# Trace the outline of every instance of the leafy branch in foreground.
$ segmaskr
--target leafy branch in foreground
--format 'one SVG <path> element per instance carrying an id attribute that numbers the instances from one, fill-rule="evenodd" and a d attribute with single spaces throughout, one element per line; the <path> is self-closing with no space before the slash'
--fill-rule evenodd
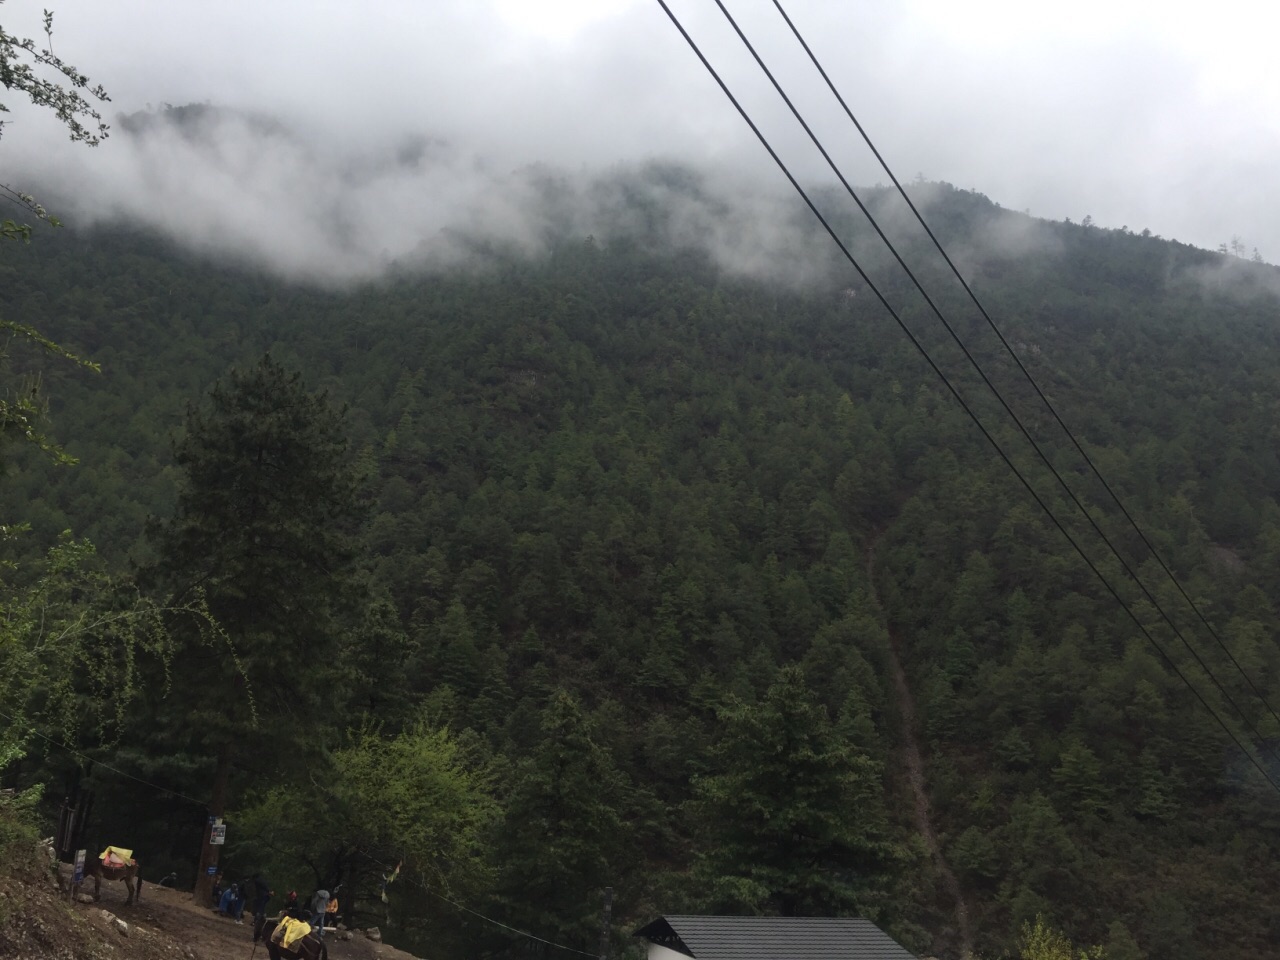
<path id="1" fill-rule="evenodd" d="M 43 10 L 44 46 L 37 46 L 36 41 L 11 34 L 0 24 L 0 87 L 26 97 L 35 106 L 50 110 L 67 129 L 72 140 L 94 147 L 109 136 L 109 126 L 93 102 L 110 102 L 110 97 L 101 84 L 91 86 L 89 77 L 53 52 L 53 12 Z M 24 214 L 57 226 L 60 222 L 29 194 L 5 184 L 0 184 L 0 199 L 6 200 L 23 210 Z M 31 234 L 31 226 L 11 218 L 0 219 L 0 239 L 28 241 Z M 11 112 L 6 102 L 0 101 L 0 114 Z M 0 120 L 0 137 L 8 121 Z"/>
<path id="2" fill-rule="evenodd" d="M 46 405 L 41 395 L 39 378 L 34 376 L 20 378 L 17 385 L 0 397 L 0 440 L 19 439 L 32 444 L 51 456 L 55 464 L 70 465 L 77 461 L 43 433 L 39 425 L 45 414 Z M 75 355 L 30 327 L 0 318 L 0 332 L 7 334 L 8 338 L 0 349 L 0 362 L 9 360 L 9 345 L 15 340 L 23 340 L 38 347 L 46 353 L 62 358 L 87 369 L 100 372 L 99 365 Z"/>
<path id="3" fill-rule="evenodd" d="M 52 226 L 61 226 L 61 221 L 52 215 L 31 195 L 17 190 L 5 184 L 0 184 L 0 200 L 5 200 L 23 209 L 37 219 L 47 222 Z M 0 239 L 29 242 L 32 231 L 28 223 L 20 223 L 11 218 L 0 219 Z"/>
<path id="4" fill-rule="evenodd" d="M 105 740 L 122 730 L 129 707 L 144 690 L 143 660 L 159 662 L 166 687 L 175 645 L 168 625 L 175 616 L 197 623 L 207 643 L 225 642 L 225 636 L 198 594 L 177 605 L 156 602 L 142 595 L 133 584 L 95 569 L 93 544 L 66 534 L 50 549 L 37 574 L 24 584 L 16 583 L 17 564 L 0 561 L 0 678 L 0 698 L 5 704 L 7 732 L 0 734 L 0 743 L 20 744 L 30 723 L 36 719 L 60 731 L 64 739 L 75 740 L 88 719 Z M 23 532 L 23 528 L 0 528 L 0 536 L 9 541 Z"/>
<path id="5" fill-rule="evenodd" d="M 90 86 L 89 78 L 72 65 L 61 59 L 52 49 L 53 13 L 46 9 L 43 14 L 45 45 L 39 48 L 31 38 L 19 38 L 0 27 L 0 86 L 24 95 L 36 106 L 50 109 L 69 131 L 71 140 L 95 146 L 108 136 L 109 127 L 89 98 L 102 102 L 109 102 L 110 98 L 102 85 Z M 41 67 L 59 76 L 56 80 L 42 74 Z M 0 112 L 11 112 L 6 104 L 0 101 Z M 0 137 L 5 123 L 0 121 Z"/>

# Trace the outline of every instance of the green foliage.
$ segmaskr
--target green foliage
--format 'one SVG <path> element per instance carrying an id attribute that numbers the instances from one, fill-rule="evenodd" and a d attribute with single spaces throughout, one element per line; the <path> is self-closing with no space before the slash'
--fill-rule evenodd
<path id="1" fill-rule="evenodd" d="M 1109 925 L 1107 939 L 1105 945 L 1105 960 L 1146 960 L 1146 955 L 1140 948 L 1127 927 L 1123 922 L 1116 920 Z"/>
<path id="2" fill-rule="evenodd" d="M 225 642 L 209 651 L 198 622 L 175 617 L 179 662 L 200 664 L 200 669 L 175 671 L 168 695 L 152 700 L 160 728 L 141 734 L 158 742 L 154 752 L 194 754 L 214 761 L 209 790 L 211 812 L 220 816 L 238 786 L 233 776 L 245 758 L 298 773 L 312 764 L 343 723 L 332 706 L 351 674 L 339 662 L 344 631 L 353 623 L 361 585 L 355 569 L 355 529 L 363 511 L 360 476 L 347 457 L 341 412 L 333 411 L 324 395 L 308 393 L 300 374 L 288 372 L 268 355 L 245 371 L 233 370 L 225 383 L 214 384 L 204 407 L 189 407 L 186 430 L 175 451 L 181 478 L 173 516 L 148 528 L 156 557 L 143 572 L 143 581 L 184 601 L 201 595 Z M 197 895 L 207 893 L 208 873 L 196 870 Z M 201 864 L 217 853 L 205 842 Z"/>
<path id="3" fill-rule="evenodd" d="M 43 424 L 47 411 L 47 402 L 42 392 L 40 378 L 36 373 L 18 377 L 5 396 L 0 396 L 0 448 L 15 441 L 31 445 L 45 454 L 56 464 L 69 465 L 77 462 L 43 432 Z M 74 355 L 28 326 L 0 319 L 0 336 L 6 337 L 6 344 L 0 351 L 0 369 L 10 370 L 12 366 L 11 351 L 14 341 L 39 348 L 44 354 L 67 360 L 83 368 L 98 371 L 98 365 Z M 7 465 L 7 459 L 0 459 L 0 470 Z"/>
<path id="4" fill-rule="evenodd" d="M 25 743 L 35 720 L 67 741 L 82 738 L 114 740 L 121 735 L 149 677 L 164 686 L 174 651 L 174 641 L 166 626 L 169 618 L 182 615 L 208 644 L 220 635 L 197 591 L 182 605 L 159 602 L 142 595 L 131 581 L 105 573 L 96 562 L 93 545 L 66 535 L 51 548 L 43 561 L 21 567 L 0 563 L 0 673 L 4 678 L 3 712 L 0 716 L 0 745 Z M 18 535 L 7 531 L 6 540 Z"/>
<path id="5" fill-rule="evenodd" d="M 1078 950 L 1062 932 L 1047 924 L 1043 917 L 1038 917 L 1031 923 L 1023 924 L 1018 945 L 1020 960 L 1110 960 L 1104 949 L 1099 947 Z"/>
<path id="6" fill-rule="evenodd" d="M 495 855 L 499 877 L 498 894 L 508 916 L 521 928 L 543 930 L 542 936 L 588 950 L 597 937 L 597 898 L 605 886 L 623 884 L 629 867 L 628 858 L 634 854 L 635 827 L 626 816 L 636 803 L 628 796 L 635 789 L 617 769 L 608 751 L 595 740 L 595 725 L 573 697 L 558 691 L 546 706 L 539 727 L 539 742 L 529 757 L 514 769 Z"/>
<path id="7" fill-rule="evenodd" d="M 384 723 L 393 729 L 406 721 L 412 712 L 412 693 L 410 689 L 410 675 L 420 655 L 420 645 L 405 632 L 392 602 L 384 597 L 373 600 L 367 607 L 361 625 L 343 636 L 339 659 L 350 673 L 346 679 L 350 686 L 350 711 L 355 716 L 363 714 L 368 721 Z"/>
<path id="8" fill-rule="evenodd" d="M 369 720 L 393 740 L 426 708 L 472 750 L 491 756 L 500 823 L 479 843 L 497 891 L 467 904 L 541 936 L 558 933 L 590 949 L 601 886 L 615 886 L 619 927 L 663 910 L 700 908 L 708 890 L 745 910 L 780 911 L 782 894 L 823 909 L 860 909 L 934 933 L 933 954 L 954 953 L 952 903 L 922 859 L 890 856 L 871 870 L 826 869 L 801 857 L 827 839 L 921 850 L 903 765 L 901 711 L 886 665 L 892 642 L 916 705 L 930 813 L 985 955 L 1011 954 L 1021 925 L 1049 915 L 1076 940 L 1124 949 L 1110 927 L 1119 918 L 1149 956 L 1269 958 L 1275 950 L 1260 916 L 1280 915 L 1274 806 L 1213 723 L 1020 491 L 870 302 L 833 275 L 789 288 L 736 276 L 636 225 L 671 211 L 619 201 L 629 220 L 605 241 L 550 235 L 545 253 L 522 261 L 493 254 L 481 270 L 397 277 L 346 291 L 317 291 L 175 255 L 156 239 L 122 230 L 2 246 L 0 308 L 103 363 L 109 378 L 52 363 L 43 383 L 80 468 L 60 472 L 22 444 L 9 446 L 0 515 L 29 522 L 33 536 L 14 545 L 18 586 L 30 586 L 47 545 L 69 526 L 93 540 L 113 577 L 133 560 L 175 589 L 210 572 L 209 601 L 233 644 L 218 651 L 181 633 L 171 698 L 158 671 L 110 757 L 192 796 L 206 796 L 220 738 L 235 748 L 229 793 L 278 786 L 281 855 L 307 883 L 354 870 L 376 884 L 381 866 L 305 832 L 336 785 L 330 755 Z M 937 187 L 931 203 L 944 238 L 971 249 L 974 278 L 1017 349 L 1257 684 L 1280 703 L 1279 624 L 1267 598 L 1280 593 L 1280 459 L 1274 455 L 1280 332 L 1269 270 L 1242 264 L 1220 285 L 1216 255 L 1124 232 L 1032 222 L 967 192 Z M 182 527 L 192 494 L 164 448 L 187 400 L 268 350 L 349 407 L 329 452 L 370 484 L 369 522 L 338 521 L 340 585 L 292 556 L 259 557 L 243 514 L 214 507 L 270 485 L 202 480 L 208 514 L 170 564 L 164 538 L 140 539 L 149 513 Z M 140 846 L 187 863 L 203 820 L 121 785 L 101 815 L 135 821 Z M 450 907 L 400 894 L 389 905 L 435 923 L 420 952 L 447 957 L 513 949 L 514 934 L 484 935 Z M 826 800 L 797 798 L 765 744 L 790 725 L 809 732 L 789 756 L 819 799 L 856 787 L 866 817 L 843 823 Z M 1207 659 L 1266 734 L 1266 714 L 1226 660 L 1206 645 Z M 262 528 L 298 549 L 313 543 L 277 517 L 308 515 L 302 493 Z M 771 836 L 760 809 L 804 830 L 757 856 L 752 835 Z M 807 691 L 787 710 L 768 693 L 788 669 L 802 671 Z M 51 759 L 24 761 L 21 777 L 53 779 L 67 771 Z M 1075 479 L 1074 451 L 1049 430 L 1046 449 Z M 255 417 L 244 408 L 218 443 L 252 433 Z M 15 376 L 34 373 L 28 352 L 13 351 Z M 558 716 L 570 751 L 542 730 Z M 227 850 L 251 866 L 264 848 Z"/>
<path id="9" fill-rule="evenodd" d="M 760 704 L 727 706 L 719 715 L 725 729 L 710 758 L 711 774 L 695 782 L 695 815 L 706 840 L 694 872 L 713 910 L 803 916 L 824 915 L 849 911 L 877 913 L 885 876 L 893 861 L 893 849 L 888 840 L 879 765 L 838 735 L 796 666 L 784 668 Z"/>
<path id="10" fill-rule="evenodd" d="M 31 38 L 21 38 L 8 32 L 0 24 L 0 86 L 23 97 L 39 108 L 52 112 L 67 130 L 72 141 L 94 146 L 107 137 L 109 128 L 92 101 L 106 102 L 110 99 L 102 85 L 90 86 L 89 78 L 52 51 L 53 13 L 45 9 L 43 17 L 45 44 L 41 47 Z M 57 222 L 33 196 L 0 183 L 0 198 L 15 204 L 37 219 L 58 226 Z M 0 221 L 0 239 L 28 241 L 31 235 L 31 226 L 6 218 Z M 0 114 L 11 112 L 5 103 L 0 101 Z M 0 121 L 0 137 L 4 132 L 6 121 Z"/>
<path id="11" fill-rule="evenodd" d="M 40 821 L 38 815 L 37 806 L 43 792 L 41 785 L 35 785 L 22 792 L 0 791 L 0 875 L 25 871 L 34 859 L 39 838 Z M 6 770 L 23 756 L 18 745 L 0 743 L 0 771 Z M 7 918 L 0 908 L 0 921 L 7 922 Z"/>
<path id="12" fill-rule="evenodd" d="M 970 883 L 978 883 L 995 879 L 1000 873 L 1000 849 L 996 840 L 976 826 L 968 826 L 947 851 L 949 859 L 955 870 L 963 874 Z"/>
<path id="13" fill-rule="evenodd" d="M 50 110 L 67 129 L 72 140 L 94 146 L 107 136 L 109 128 L 86 96 L 104 102 L 110 99 L 101 85 L 90 87 L 89 78 L 52 52 L 53 14 L 46 9 L 44 16 L 45 47 L 39 47 L 31 38 L 20 38 L 0 28 L 0 85 L 25 97 L 38 107 Z M 0 102 L 0 112 L 10 112 L 4 104 Z M 50 79 L 50 73 L 59 79 Z"/>
<path id="14" fill-rule="evenodd" d="M 246 371 L 235 371 L 210 391 L 206 407 L 189 409 L 186 430 L 175 452 L 182 477 L 173 517 L 151 527 L 157 558 L 144 572 L 146 581 L 163 585 L 181 599 L 200 591 L 229 642 L 197 675 L 180 674 L 173 702 L 179 732 L 205 744 L 224 745 L 269 725 L 272 746 L 279 751 L 318 746 L 313 726 L 326 714 L 325 684 L 337 678 L 336 659 L 356 589 L 354 527 L 361 514 L 360 479 L 347 457 L 341 417 L 322 394 L 308 394 L 299 374 L 290 373 L 268 356 Z M 197 638 L 187 635 L 183 658 L 195 656 Z"/>
<path id="15" fill-rule="evenodd" d="M 1101 776 L 1101 765 L 1094 753 L 1085 745 L 1077 741 L 1069 743 L 1061 755 L 1059 763 L 1053 772 L 1053 778 L 1061 793 L 1069 804 L 1074 815 L 1089 817 L 1098 816 L 1104 809 L 1107 798 L 1107 790 Z"/>
<path id="16" fill-rule="evenodd" d="M 496 813 L 489 776 L 445 730 L 420 721 L 394 737 L 382 737 L 376 729 L 366 728 L 354 736 L 351 745 L 334 754 L 334 795 L 341 808 L 349 845 L 365 850 L 379 850 L 434 887 L 464 895 L 482 886 L 486 873 L 481 842 Z"/>
<path id="17" fill-rule="evenodd" d="M 494 801 L 492 778 L 482 761 L 471 755 L 447 730 L 420 719 L 396 735 L 387 735 L 372 725 L 351 733 L 346 744 L 333 752 L 331 765 L 311 790 L 280 786 L 267 787 L 234 814 L 238 847 L 233 853 L 247 868 L 264 869 L 282 883 L 287 880 L 296 887 L 327 886 L 343 883 L 352 898 L 375 899 L 379 878 L 389 864 L 403 863 L 404 883 L 426 884 L 451 896 L 472 897 L 486 888 L 489 877 L 484 840 L 498 812 Z"/>

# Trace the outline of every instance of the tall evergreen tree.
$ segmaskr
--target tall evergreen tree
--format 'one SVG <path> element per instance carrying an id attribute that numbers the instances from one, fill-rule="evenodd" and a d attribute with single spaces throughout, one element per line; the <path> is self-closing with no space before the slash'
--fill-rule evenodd
<path id="1" fill-rule="evenodd" d="M 505 824 L 499 839 L 497 855 L 502 865 L 500 893 L 516 923 L 552 939 L 589 950 L 596 941 L 600 890 L 619 881 L 630 831 L 623 814 L 628 785 L 607 751 L 594 739 L 592 723 L 575 699 L 562 691 L 554 695 L 541 716 L 541 741 L 528 760 L 519 767 L 507 804 Z"/>
<path id="2" fill-rule="evenodd" d="M 145 573 L 182 599 L 200 591 L 224 633 L 224 644 L 212 649 L 192 643 L 179 655 L 171 691 L 161 709 L 162 728 L 181 738 L 178 746 L 214 762 L 209 814 L 223 814 L 235 761 L 251 752 L 258 771 L 273 757 L 300 757 L 318 745 L 345 616 L 356 596 L 354 531 L 362 510 L 361 484 L 347 451 L 342 413 L 334 410 L 324 395 L 308 393 L 301 377 L 266 356 L 249 370 L 235 372 L 212 389 L 205 407 L 192 408 L 175 456 L 182 472 L 175 514 L 149 530 L 159 558 Z M 206 833 L 197 880 L 198 898 L 208 887 L 205 867 L 215 864 L 218 856 Z"/>
<path id="3" fill-rule="evenodd" d="M 837 913 L 852 910 L 875 913 L 876 895 L 894 855 L 888 836 L 879 765 L 839 736 L 797 665 L 783 668 L 759 705 L 730 707 L 723 712 L 724 736 L 713 752 L 713 774 L 696 783 L 695 809 L 707 840 L 694 870 L 716 909 L 792 916 Z"/>

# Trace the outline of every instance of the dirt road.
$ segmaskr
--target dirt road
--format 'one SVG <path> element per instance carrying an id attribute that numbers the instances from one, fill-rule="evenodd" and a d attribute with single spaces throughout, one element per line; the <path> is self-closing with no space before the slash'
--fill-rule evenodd
<path id="1" fill-rule="evenodd" d="M 191 894 L 151 884 L 145 884 L 139 902 L 126 907 L 127 891 L 122 882 L 102 884 L 102 900 L 96 904 L 76 904 L 75 909 L 100 920 L 99 912 L 104 909 L 140 930 L 144 937 L 169 938 L 181 945 L 180 951 L 172 956 L 206 960 L 259 960 L 266 957 L 266 950 L 260 944 L 254 954 L 251 917 L 246 914 L 243 925 L 219 916 L 213 910 L 193 905 Z M 414 960 L 412 955 L 390 946 L 367 939 L 362 932 L 355 931 L 348 942 L 329 932 L 325 938 L 331 960 Z M 128 939 L 119 936 L 118 945 L 123 948 Z M 91 882 L 86 891 L 93 892 Z M 138 940 L 136 932 L 130 936 Z"/>

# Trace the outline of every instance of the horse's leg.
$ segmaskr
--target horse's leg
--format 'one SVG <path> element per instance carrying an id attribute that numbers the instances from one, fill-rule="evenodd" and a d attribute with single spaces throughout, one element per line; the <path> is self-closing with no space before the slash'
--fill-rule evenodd
<path id="1" fill-rule="evenodd" d="M 135 897 L 135 880 L 133 877 L 126 875 L 124 879 L 128 892 L 128 896 L 126 902 L 126 906 L 130 906 L 134 903 Z"/>
<path id="2" fill-rule="evenodd" d="M 94 884 L 95 888 L 94 895 L 94 901 L 96 902 L 100 901 L 101 897 L 100 889 L 101 887 L 101 877 L 100 873 L 95 871 L 93 875 L 94 877 Z"/>

